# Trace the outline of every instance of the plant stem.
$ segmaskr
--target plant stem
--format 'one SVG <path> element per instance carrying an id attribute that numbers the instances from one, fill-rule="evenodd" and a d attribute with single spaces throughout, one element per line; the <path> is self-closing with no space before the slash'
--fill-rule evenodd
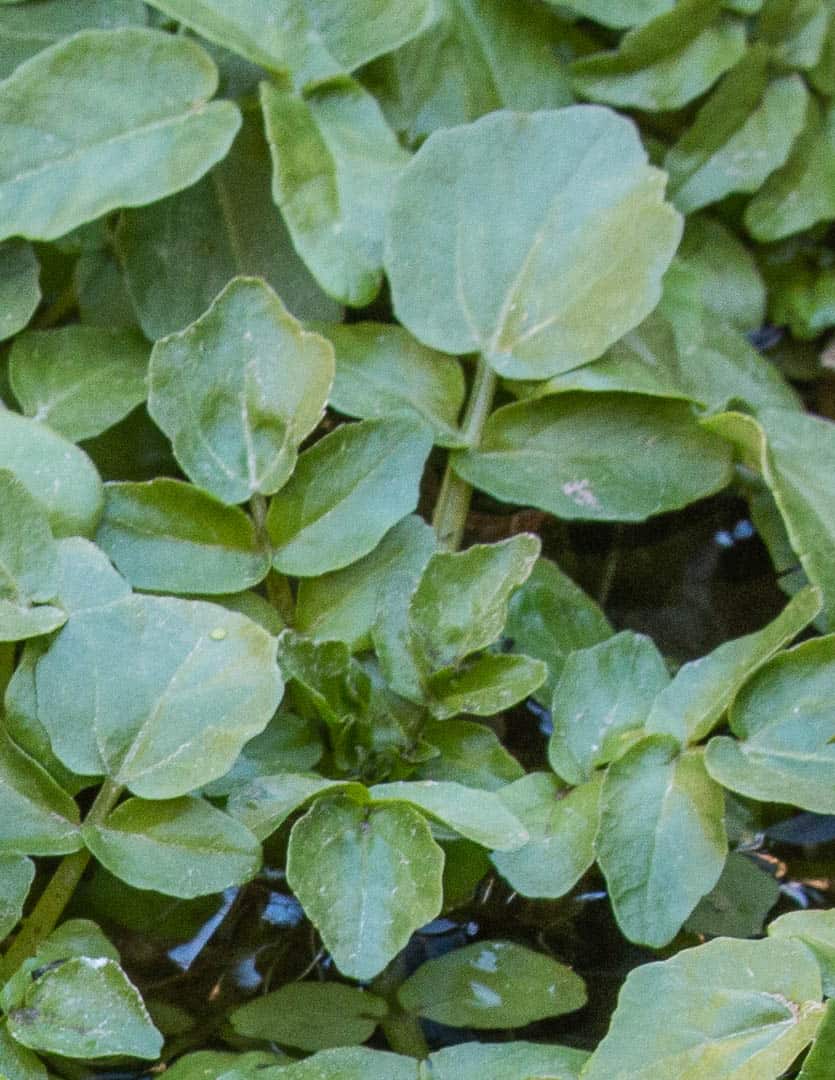
<path id="1" fill-rule="evenodd" d="M 370 988 L 372 992 L 385 999 L 389 1007 L 389 1012 L 380 1025 L 390 1047 L 393 1052 L 421 1059 L 428 1058 L 429 1049 L 418 1018 L 402 1009 L 397 999 L 397 991 L 407 975 L 402 955 L 397 955 L 371 984 Z"/>
<path id="2" fill-rule="evenodd" d="M 85 847 L 63 858 L 29 916 L 23 921 L 20 931 L 0 964 L 0 982 L 6 982 L 27 958 L 35 953 L 43 940 L 54 929 L 82 876 L 90 858 L 90 852 Z M 99 824 L 104 820 L 122 793 L 124 787 L 105 779 L 85 819 L 85 824 Z"/>
<path id="3" fill-rule="evenodd" d="M 440 548 L 455 552 L 460 546 L 464 533 L 473 487 L 457 475 L 448 461 L 433 519 L 433 524 Z M 490 414 L 497 383 L 496 375 L 483 359 L 479 357 L 472 388 L 461 426 L 461 433 L 468 448 L 475 449 L 480 444 L 485 424 Z"/>

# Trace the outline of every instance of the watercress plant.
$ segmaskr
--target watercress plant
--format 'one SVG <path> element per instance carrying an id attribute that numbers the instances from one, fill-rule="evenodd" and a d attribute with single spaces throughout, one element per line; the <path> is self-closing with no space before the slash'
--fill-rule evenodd
<path id="1" fill-rule="evenodd" d="M 835 1045 L 835 918 L 819 871 L 815 893 L 782 888 L 808 906 L 767 921 L 781 892 L 765 861 L 747 857 L 788 808 L 835 816 L 835 441 L 830 349 L 819 338 L 835 324 L 829 232 L 835 217 L 835 8 L 830 0 L 409 0 L 0 0 L 0 392 L 0 930 L 0 1072 L 13 1080 L 167 1068 L 173 1080 L 432 1079 L 691 1080 L 830 1076 Z M 700 655 L 679 656 L 604 611 L 615 563 L 603 565 L 596 600 L 574 580 L 570 522 L 639 523 L 727 490 L 745 499 L 786 595 L 782 611 Z M 594 1040 L 571 1020 L 598 991 L 563 952 L 511 921 L 495 934 L 466 919 L 494 888 L 548 907 L 557 922 L 597 895 L 635 951 Z M 140 934 L 166 942 L 168 960 L 186 972 L 212 936 L 232 927 L 259 887 L 273 936 L 191 1001 L 172 999 L 135 959 Z M 522 714 L 543 720 L 522 754 L 508 736 Z"/>

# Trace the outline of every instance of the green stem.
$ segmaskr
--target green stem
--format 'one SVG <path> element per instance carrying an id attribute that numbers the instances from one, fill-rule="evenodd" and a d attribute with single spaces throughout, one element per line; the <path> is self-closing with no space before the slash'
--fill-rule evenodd
<path id="1" fill-rule="evenodd" d="M 460 547 L 464 532 L 473 488 L 457 475 L 448 461 L 433 519 L 433 524 L 440 547 L 453 552 Z M 490 414 L 498 378 L 480 356 L 470 395 L 461 426 L 461 434 L 468 448 L 475 449 L 480 444 L 485 424 Z"/>
<path id="2" fill-rule="evenodd" d="M 380 1025 L 390 1047 L 393 1052 L 420 1059 L 428 1058 L 429 1049 L 418 1018 L 402 1009 L 397 999 L 397 992 L 407 975 L 402 955 L 398 955 L 371 984 L 372 992 L 385 999 L 389 1007 L 389 1012 Z"/>
<path id="3" fill-rule="evenodd" d="M 90 859 L 90 852 L 85 848 L 64 857 L 28 917 L 23 921 L 20 931 L 0 964 L 0 982 L 5 982 L 13 975 L 24 961 L 35 953 L 43 940 L 55 927 L 78 884 Z M 122 786 L 105 779 L 85 819 L 85 824 L 100 824 L 116 803 L 123 790 Z"/>
<path id="4" fill-rule="evenodd" d="M 267 599 L 288 626 L 292 625 L 295 612 L 295 605 L 291 589 L 286 577 L 271 567 L 265 581 L 265 588 Z M 255 493 L 251 496 L 249 505 L 255 528 L 257 541 L 264 551 L 272 558 L 272 546 L 266 522 L 268 510 L 266 498 L 261 493 Z"/>

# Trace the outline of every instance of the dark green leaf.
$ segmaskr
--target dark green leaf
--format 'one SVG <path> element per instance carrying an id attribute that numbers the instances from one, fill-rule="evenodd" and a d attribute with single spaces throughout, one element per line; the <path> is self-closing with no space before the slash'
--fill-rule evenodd
<path id="1" fill-rule="evenodd" d="M 470 658 L 457 665 L 436 671 L 428 680 L 426 686 L 429 708 L 435 718 L 445 719 L 465 713 L 477 716 L 491 716 L 510 708 L 534 693 L 545 682 L 548 672 L 547 666 L 541 661 L 524 656 L 487 653 L 475 658 Z"/>
<path id="2" fill-rule="evenodd" d="M 9 1034 L 7 1022 L 5 1018 L 0 1023 L 0 1068 L 7 1080 L 47 1080 L 48 1075 L 45 1067 L 41 1061 L 34 1053 L 15 1041 Z"/>
<path id="3" fill-rule="evenodd" d="M 79 814 L 74 800 L 59 786 L 39 763 L 16 746 L 3 731 L 0 735 L 0 852 L 39 855 L 52 855 L 69 853 L 78 850 L 82 845 L 78 830 Z"/>
<path id="4" fill-rule="evenodd" d="M 312 800 L 328 792 L 335 793 L 346 791 L 363 799 L 368 797 L 362 786 L 343 781 L 325 779 L 319 776 L 285 773 L 260 776 L 232 791 L 227 802 L 227 809 L 232 816 L 245 824 L 260 841 L 268 838 L 293 812 Z"/>
<path id="5" fill-rule="evenodd" d="M 496 1080 L 554 1080 L 580 1080 L 581 1070 L 589 1055 L 584 1051 L 552 1044 L 513 1041 L 493 1044 L 472 1042 L 446 1047 L 430 1055 L 432 1080 Z"/>
<path id="6" fill-rule="evenodd" d="M 333 983 L 296 982 L 287 985 L 236 1008 L 230 1015 L 230 1021 L 237 1034 L 311 1051 L 363 1043 L 372 1035 L 380 1020 L 386 1016 L 389 1008 L 383 999 L 360 988 Z"/>
<path id="7" fill-rule="evenodd" d="M 438 722 L 428 722 L 423 729 L 424 738 L 439 751 L 438 755 L 421 765 L 413 775 L 414 779 L 452 781 L 472 787 L 495 791 L 524 775 L 522 767 L 504 747 L 492 729 L 483 724 L 461 719 Z"/>
<path id="8" fill-rule="evenodd" d="M 688 218 L 678 258 L 695 274 L 700 284 L 702 300 L 706 311 L 742 330 L 749 331 L 760 327 L 765 319 L 766 288 L 752 253 L 739 238 L 716 219 L 703 215 Z"/>
<path id="9" fill-rule="evenodd" d="M 766 916 L 780 898 L 780 887 L 776 879 L 755 860 L 740 852 L 731 852 L 720 877 L 713 890 L 702 898 L 686 922 L 685 927 L 689 932 L 703 935 L 747 938 L 761 936 Z"/>
<path id="10" fill-rule="evenodd" d="M 832 1063 L 835 1058 L 835 1000 L 830 1000 L 827 1004 L 826 1013 L 816 1032 L 815 1040 L 807 1056 L 804 1061 L 802 1070 L 798 1075 L 798 1080 L 830 1080 Z"/>
<path id="11" fill-rule="evenodd" d="M 303 1061 L 297 1062 L 289 1066 L 276 1076 L 267 1080 L 418 1080 L 418 1062 L 413 1058 L 387 1052 L 373 1050 L 362 1047 L 349 1047 L 324 1050 Z"/>
<path id="12" fill-rule="evenodd" d="M 24 904 L 35 876 L 35 864 L 25 855 L 13 853 L 2 853 L 0 857 L 0 938 L 5 939 L 14 928 L 22 916 Z M 2 1036 L 0 1039 L 0 1068 L 7 1077 L 3 1055 Z"/>
<path id="13" fill-rule="evenodd" d="M 771 46 L 773 61 L 781 67 L 807 69 L 815 67 L 821 56 L 831 13 L 831 6 L 824 0 L 766 0 L 759 20 L 758 29 L 764 40 Z"/>
<path id="14" fill-rule="evenodd" d="M 0 246 L 0 341 L 15 334 L 27 324 L 37 308 L 41 297 L 39 282 L 39 265 L 31 245 L 20 240 L 12 240 Z"/>

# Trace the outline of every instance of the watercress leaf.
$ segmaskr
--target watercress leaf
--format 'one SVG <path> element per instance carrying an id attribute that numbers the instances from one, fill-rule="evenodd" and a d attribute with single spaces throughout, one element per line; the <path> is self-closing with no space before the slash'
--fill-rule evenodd
<path id="1" fill-rule="evenodd" d="M 674 6 L 675 0 L 569 0 L 565 3 L 560 0 L 548 0 L 548 2 L 576 13 L 581 16 L 613 28 L 625 28 L 646 23 L 670 10 Z"/>
<path id="2" fill-rule="evenodd" d="M 9 1080 L 47 1080 L 48 1072 L 38 1056 L 16 1041 L 10 1035 L 5 1017 L 0 1023 L 0 1067 L 3 1073 Z"/>
<path id="3" fill-rule="evenodd" d="M 8 130 L 0 182 L 0 198 L 4 208 L 0 237 L 19 234 L 33 239 L 53 239 L 120 206 L 150 203 L 193 183 L 227 152 L 240 123 L 240 112 L 232 102 L 208 102 L 217 86 L 217 70 L 208 56 L 189 39 L 139 27 L 82 31 L 24 61 L 0 86 L 0 119 Z"/>
<path id="4" fill-rule="evenodd" d="M 835 996 L 835 912 L 830 909 L 791 912 L 776 919 L 768 927 L 769 937 L 798 940 L 808 947 L 815 957 L 821 970 L 824 995 L 831 997 Z"/>
<path id="5" fill-rule="evenodd" d="M 224 286 L 236 275 L 262 276 L 292 313 L 300 319 L 338 319 L 341 308 L 323 294 L 295 252 L 288 231 L 271 197 L 271 160 L 257 114 L 248 112 L 229 152 L 200 182 L 177 194 L 146 207 L 122 212 L 116 234 L 116 244 L 133 304 L 145 334 L 153 340 L 182 329 L 200 317 Z"/>
<path id="6" fill-rule="evenodd" d="M 93 533 L 102 505 L 102 484 L 94 465 L 84 452 L 45 425 L 6 409 L 0 409 L 0 457 L 3 467 L 15 475 L 46 513 L 54 535 L 58 537 Z"/>
<path id="7" fill-rule="evenodd" d="M 122 803 L 100 824 L 82 825 L 82 836 L 87 847 L 110 872 L 133 886 L 187 899 L 219 892 L 250 879 L 261 866 L 261 848 L 254 835 L 241 823 L 199 797 L 187 796 L 159 802 L 133 798 Z"/>
<path id="8" fill-rule="evenodd" d="M 275 660 L 276 641 L 249 619 L 206 602 L 135 595 L 102 608 L 75 613 L 38 662 L 35 675 L 39 719 L 47 729 L 55 752 L 68 767 L 82 774 L 104 774 L 143 798 L 172 799 L 226 773 L 245 742 L 265 727 L 281 698 L 282 682 Z"/>
<path id="9" fill-rule="evenodd" d="M 274 549 L 273 564 L 280 572 L 306 577 L 341 569 L 372 551 L 392 526 L 417 507 L 420 480 L 432 443 L 431 433 L 426 426 L 405 415 L 342 425 L 300 455 L 293 476 L 271 501 L 266 523 Z"/>
<path id="10" fill-rule="evenodd" d="M 807 69 L 815 67 L 820 58 L 827 31 L 831 9 L 825 0 L 766 0 L 758 25 L 758 31 L 764 41 L 770 45 L 774 64 L 781 67 Z"/>
<path id="11" fill-rule="evenodd" d="M 396 412 L 412 413 L 433 429 L 436 444 L 449 447 L 463 445 L 457 422 L 465 397 L 464 373 L 457 359 L 425 347 L 400 326 L 368 322 L 345 325 L 316 326 L 318 330 L 332 342 L 336 356 L 336 373 L 329 403 L 335 409 L 350 416 L 364 418 L 384 418 Z"/>
<path id="12" fill-rule="evenodd" d="M 730 446 L 699 428 L 687 403 L 637 395 L 567 393 L 556 396 L 504 406 L 490 416 L 479 449 L 453 453 L 453 465 L 457 475 L 499 499 L 531 505 L 563 518 L 634 521 L 683 506 L 722 488 L 731 478 Z"/>
<path id="13" fill-rule="evenodd" d="M 299 583 L 296 601 L 295 624 L 299 631 L 317 640 L 335 639 L 346 643 L 353 653 L 369 647 L 371 631 L 375 621 L 379 598 L 388 574 L 402 574 L 412 578 L 413 588 L 436 545 L 434 531 L 418 515 L 409 515 L 393 526 L 370 553 L 347 567 L 320 576 L 303 578 Z"/>
<path id="14" fill-rule="evenodd" d="M 323 755 L 324 749 L 318 723 L 297 716 L 282 707 L 262 732 L 246 743 L 230 771 L 220 778 L 203 787 L 203 791 L 210 798 L 226 796 L 251 781 L 277 773 L 301 772 L 313 768 Z"/>
<path id="15" fill-rule="evenodd" d="M 319 336 L 305 331 L 268 285 L 260 279 L 239 277 L 231 280 L 203 316 L 184 330 L 158 341 L 151 354 L 148 412 L 171 440 L 176 458 L 192 481 L 228 504 L 241 503 L 255 493 L 271 494 L 285 483 L 294 469 L 299 444 L 319 423 L 334 373 L 333 347 Z"/>
<path id="16" fill-rule="evenodd" d="M 414 1058 L 363 1047 L 346 1047 L 323 1050 L 302 1061 L 291 1064 L 269 1080 L 423 1080 L 418 1075 L 419 1064 Z"/>
<path id="17" fill-rule="evenodd" d="M 265 82 L 261 84 L 261 100 L 273 167 L 272 195 L 286 222 L 295 248 L 324 291 L 338 301 L 358 307 L 367 305 L 377 295 L 382 279 L 382 254 L 384 223 L 393 185 L 410 158 L 385 120 L 377 102 L 359 83 L 343 78 L 301 95 Z M 362 144 L 362 154 L 357 153 L 357 143 Z"/>
<path id="18" fill-rule="evenodd" d="M 663 199 L 664 175 L 647 164 L 646 154 L 631 123 L 610 111 L 588 105 L 528 114 L 497 112 L 468 125 L 431 134 L 397 182 L 387 227 L 385 258 L 397 318 L 423 343 L 449 353 L 481 352 L 491 367 L 504 377 L 540 379 L 593 360 L 652 310 L 660 297 L 660 280 L 682 235 L 680 217 Z"/>
<path id="19" fill-rule="evenodd" d="M 681 952 L 662 962 L 640 965 L 628 973 L 609 1032 L 590 1059 L 583 1080 L 633 1080 L 650 1075 L 659 1080 L 678 1080 L 687 1075 L 710 1075 L 713 1080 L 734 1080 L 747 1075 L 776 1080 L 811 1040 L 821 1017 L 819 973 L 810 954 L 797 943 L 772 940 L 746 941 L 723 938 Z"/>
<path id="20" fill-rule="evenodd" d="M 469 658 L 457 665 L 437 671 L 427 680 L 428 707 L 436 719 L 445 719 L 464 713 L 480 716 L 492 716 L 517 704 L 535 692 L 545 681 L 548 671 L 547 666 L 541 661 L 524 656 L 488 653 L 474 658 Z"/>
<path id="21" fill-rule="evenodd" d="M 453 781 L 471 788 L 480 788 L 495 792 L 524 775 L 524 771 L 518 762 L 505 748 L 492 729 L 483 724 L 461 719 L 442 721 L 428 721 L 423 730 L 424 739 L 438 749 L 438 754 L 418 767 L 412 775 L 415 780 Z"/>
<path id="22" fill-rule="evenodd" d="M 218 594 L 202 596 L 196 594 L 195 599 L 206 599 L 231 611 L 235 611 L 247 617 L 260 626 L 273 636 L 277 637 L 285 627 L 285 622 L 281 615 L 265 596 L 250 590 L 229 594 Z"/>
<path id="23" fill-rule="evenodd" d="M 0 78 L 5 78 L 22 62 L 47 47 L 70 35 L 91 27 L 109 29 L 129 25 L 144 25 L 146 21 L 146 10 L 141 0 L 39 0 L 39 2 L 0 8 Z"/>
<path id="24" fill-rule="evenodd" d="M 703 935 L 748 938 L 762 935 L 765 918 L 781 896 L 778 880 L 754 860 L 741 852 L 730 852 L 719 880 L 711 891 L 703 897 L 685 923 L 685 929 L 692 933 Z"/>
<path id="25" fill-rule="evenodd" d="M 2 853 L 0 857 L 0 938 L 5 939 L 14 928 L 22 916 L 25 902 L 35 876 L 35 864 L 27 856 L 16 853 Z M 7 1076 L 4 1066 L 2 1038 L 0 1038 L 0 1067 Z"/>
<path id="26" fill-rule="evenodd" d="M 20 1005 L 8 1013 L 9 1034 L 18 1042 L 33 1049 L 70 1058 L 95 1059 L 123 1055 L 156 1060 L 162 1047 L 163 1037 L 153 1024 L 138 991 L 114 959 L 82 956 L 69 959 L 47 970 L 32 980 Z"/>
<path id="27" fill-rule="evenodd" d="M 493 1080 L 518 1080 L 523 1076 L 528 1080 L 579 1080 L 582 1067 L 588 1059 L 588 1052 L 558 1045 L 513 1041 L 505 1043 L 493 1044 L 469 1042 L 443 1048 L 429 1055 L 432 1080 L 481 1080 L 488 1076 Z"/>
<path id="28" fill-rule="evenodd" d="M 821 610 L 820 590 L 806 587 L 793 597 L 779 616 L 760 631 L 724 643 L 707 656 L 683 665 L 669 684 L 657 695 L 646 723 L 647 732 L 670 734 L 683 743 L 697 743 L 709 734 L 719 721 L 739 689 L 757 669 L 801 632 Z"/>
<path id="29" fill-rule="evenodd" d="M 684 263 L 697 278 L 705 311 L 746 332 L 760 327 L 765 319 L 766 299 L 766 288 L 753 254 L 740 239 L 717 219 L 704 215 L 695 215 L 688 218 L 677 261 Z"/>
<path id="30" fill-rule="evenodd" d="M 680 0 L 672 10 L 665 12 L 646 24 L 627 32 L 616 50 L 596 54 L 576 60 L 571 67 L 574 89 L 583 96 L 613 105 L 651 110 L 675 110 L 704 93 L 726 71 L 740 59 L 746 48 L 745 24 L 722 10 L 722 0 Z"/>
<path id="31" fill-rule="evenodd" d="M 443 852 L 433 839 L 427 822 L 419 812 L 406 805 L 364 806 L 344 796 L 319 799 L 291 830 L 287 862 L 287 880 L 319 933 L 341 974 L 363 981 L 375 977 L 404 946 L 413 932 L 439 914 L 443 902 L 442 882 Z"/>
<path id="32" fill-rule="evenodd" d="M 10 337 L 26 326 L 38 306 L 41 296 L 39 281 L 39 265 L 32 246 L 21 240 L 12 240 L 0 245 L 0 341 Z"/>
<path id="33" fill-rule="evenodd" d="M 619 757 L 633 732 L 643 727 L 656 696 L 669 684 L 669 675 L 663 657 L 648 636 L 625 631 L 596 645 L 571 653 L 566 659 L 556 686 L 551 707 L 553 730 L 548 746 L 548 759 L 554 771 L 568 783 L 577 784 L 589 780 L 595 768 Z"/>
<path id="34" fill-rule="evenodd" d="M 368 790 L 373 804 L 402 801 L 411 804 L 447 825 L 461 835 L 484 847 L 496 850 L 509 851 L 520 847 L 527 842 L 528 833 L 520 822 L 504 804 L 497 794 L 483 789 L 470 788 L 455 782 L 421 781 L 400 781 L 375 785 Z"/>
<path id="35" fill-rule="evenodd" d="M 75 325 L 49 331 L 32 331 L 19 336 L 13 345 L 9 360 L 9 377 L 13 391 L 25 414 L 45 423 L 72 441 L 79 441 L 97 435 L 119 421 L 145 398 L 149 346 L 140 336 L 129 331 L 114 331 L 97 327 Z"/>
<path id="36" fill-rule="evenodd" d="M 131 596 L 131 588 L 128 582 L 120 575 L 104 552 L 92 542 L 80 537 L 70 537 L 57 541 L 60 576 L 57 593 L 57 603 L 70 615 L 93 610 L 112 604 Z"/>
<path id="37" fill-rule="evenodd" d="M 402 1007 L 408 1011 L 443 1024 L 460 1027 L 483 1028 L 519 1027 L 538 1020 L 575 1011 L 585 1005 L 586 997 L 584 981 L 566 966 L 545 955 L 511 942 L 498 940 L 476 942 L 426 962 L 400 986 L 397 997 Z"/>
<path id="38" fill-rule="evenodd" d="M 284 986 L 240 1006 L 230 1014 L 229 1021 L 237 1034 L 250 1038 L 263 1039 L 309 1051 L 363 1043 L 372 1035 L 380 1020 L 386 1016 L 389 1008 L 383 999 L 361 988 L 334 983 L 295 982 Z"/>
<path id="39" fill-rule="evenodd" d="M 770 52 L 762 45 L 753 49 L 725 76 L 699 111 L 694 122 L 667 152 L 663 163 L 670 175 L 670 193 L 673 203 L 683 212 L 688 213 L 721 199 L 732 192 L 756 192 L 771 173 L 786 162 L 795 139 L 804 127 L 808 97 L 804 82 L 798 75 L 769 79 Z"/>
<path id="40" fill-rule="evenodd" d="M 660 948 L 672 940 L 701 897 L 717 884 L 727 856 L 723 792 L 707 773 L 701 755 L 691 750 L 680 755 L 677 741 L 667 736 L 654 735 L 640 741 L 609 767 L 602 787 L 599 827 L 595 843 L 598 861 L 606 878 L 613 909 L 620 928 L 629 940 Z"/>
<path id="41" fill-rule="evenodd" d="M 722 785 L 755 799 L 787 803 L 823 814 L 835 813 L 835 714 L 831 705 L 835 680 L 835 634 L 808 641 L 778 656 L 762 667 L 742 688 L 730 708 L 730 725 L 737 738 L 723 736 L 712 739 L 707 748 L 706 763 L 711 775 Z"/>
<path id="42" fill-rule="evenodd" d="M 57 855 L 76 851 L 82 846 L 78 830 L 79 814 L 75 802 L 58 784 L 41 765 L 13 743 L 10 737 L 3 730 L 0 734 L 0 852 L 39 855 Z"/>
<path id="43" fill-rule="evenodd" d="M 798 1075 L 798 1080 L 828 1080 L 827 1074 L 831 1072 L 831 1064 L 835 1056 L 835 1000 L 828 1000 L 826 1007 L 826 1012 L 815 1034 L 815 1039 L 803 1063 L 803 1067 Z"/>
<path id="44" fill-rule="evenodd" d="M 527 580 L 516 591 L 510 599 L 504 631 L 505 638 L 511 642 L 514 650 L 544 661 L 550 670 L 547 680 L 533 695 L 540 704 L 550 707 L 554 689 L 566 658 L 574 650 L 586 648 L 608 638 L 613 632 L 601 608 L 553 562 L 540 556 Z"/>
<path id="45" fill-rule="evenodd" d="M 362 785 L 319 777 L 284 772 L 273 775 L 260 776 L 234 789 L 227 800 L 227 809 L 230 815 L 244 824 L 260 840 L 264 840 L 279 828 L 293 812 L 324 793 L 348 793 L 361 802 L 367 797 Z"/>
<path id="46" fill-rule="evenodd" d="M 180 481 L 162 477 L 145 483 L 113 483 L 106 485 L 104 510 L 95 539 L 134 587 L 145 590 L 178 593 L 232 593 L 242 591 L 260 582 L 269 571 L 269 555 L 259 541 L 251 518 L 238 508 L 227 506 L 200 488 Z"/>
<path id="47" fill-rule="evenodd" d="M 493 864 L 514 890 L 528 897 L 556 899 L 567 894 L 595 860 L 594 842 L 599 816 L 598 808 L 602 775 L 598 775 L 568 792 L 553 775 L 535 771 L 504 787 L 500 793 L 501 800 L 523 824 L 530 835 L 529 841 L 516 851 L 495 852 L 491 857 Z"/>

